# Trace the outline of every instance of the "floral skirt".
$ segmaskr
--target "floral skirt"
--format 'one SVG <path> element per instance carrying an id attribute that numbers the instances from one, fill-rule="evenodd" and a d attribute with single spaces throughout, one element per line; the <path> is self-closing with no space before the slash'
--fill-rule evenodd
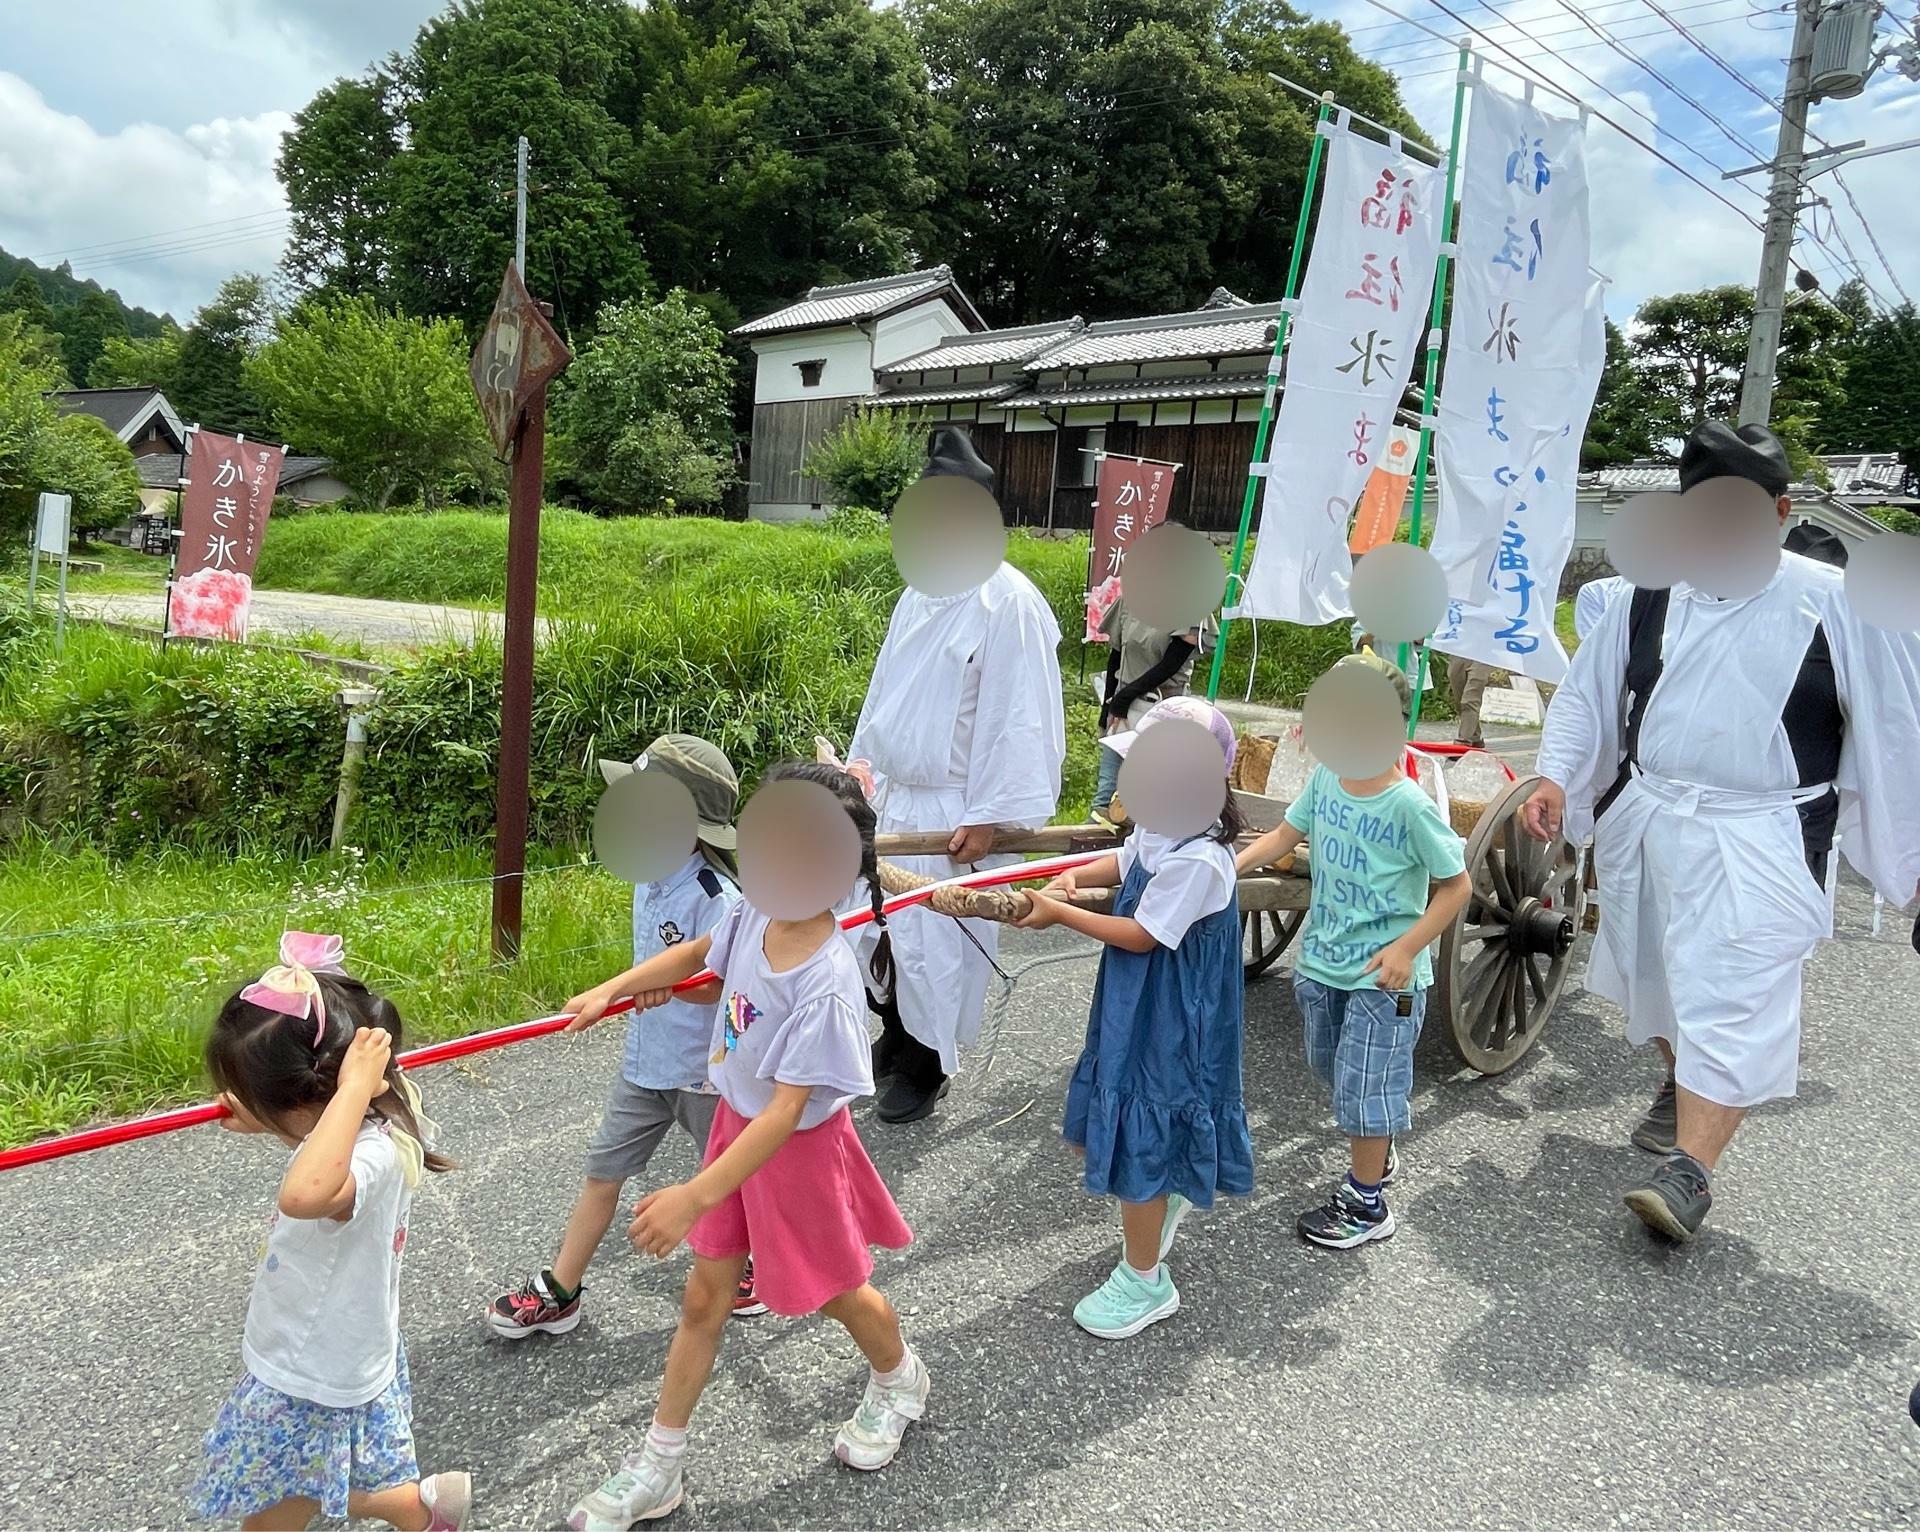
<path id="1" fill-rule="evenodd" d="M 203 1518 L 225 1520 L 243 1518 L 294 1496 L 317 1500 L 327 1518 L 346 1517 L 350 1491 L 377 1492 L 419 1479 L 413 1436 L 411 1385 L 403 1343 L 392 1382 L 375 1399 L 356 1407 L 332 1407 L 287 1395 L 246 1374 L 222 1406 L 204 1441 L 205 1462 L 193 1490 L 194 1510 Z"/>

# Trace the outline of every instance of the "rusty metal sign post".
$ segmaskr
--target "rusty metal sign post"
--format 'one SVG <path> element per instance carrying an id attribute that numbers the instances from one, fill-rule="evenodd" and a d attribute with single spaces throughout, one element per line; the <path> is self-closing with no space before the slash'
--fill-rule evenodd
<path id="1" fill-rule="evenodd" d="M 517 265 L 509 263 L 491 318 L 471 359 L 470 373 L 482 413 L 501 457 L 511 462 L 505 622 L 492 898 L 492 950 L 497 960 L 516 957 L 521 947 L 526 842 L 529 816 L 529 765 L 539 528 L 542 494 L 547 383 L 571 361 L 570 352 L 526 288 Z"/>

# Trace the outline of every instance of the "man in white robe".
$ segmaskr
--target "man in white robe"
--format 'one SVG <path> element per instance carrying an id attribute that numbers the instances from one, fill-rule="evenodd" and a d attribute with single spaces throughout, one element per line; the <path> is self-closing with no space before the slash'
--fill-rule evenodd
<path id="1" fill-rule="evenodd" d="M 1580 586 L 1576 594 L 1574 618 L 1576 638 L 1584 643 L 1611 603 L 1624 593 L 1630 594 L 1632 588 L 1628 581 L 1618 575 L 1592 580 Z"/>
<path id="2" fill-rule="evenodd" d="M 1864 624 L 1845 599 L 1842 571 L 1787 551 L 1766 589 L 1747 599 L 1720 600 L 1686 584 L 1612 600 L 1582 647 L 1548 711 L 1537 768 L 1544 781 L 1523 812 L 1529 829 L 1542 840 L 1563 829 L 1574 842 L 1592 834 L 1603 913 L 1586 983 L 1626 1009 L 1631 1041 L 1655 1044 L 1668 1062 L 1669 1080 L 1634 1140 L 1643 1145 L 1669 1102 L 1673 1150 L 1650 1180 L 1627 1194 L 1628 1205 L 1653 1229 L 1679 1241 L 1693 1236 L 1711 1204 L 1711 1174 L 1747 1110 L 1796 1091 L 1803 963 L 1831 932 L 1831 903 L 1812 869 L 1817 825 L 1837 834 L 1849 862 L 1890 901 L 1903 906 L 1920 885 L 1920 800 L 1913 763 L 1920 759 L 1920 639 Z M 1790 507 L 1785 453 L 1768 430 L 1705 425 L 1682 454 L 1682 490 L 1723 474 L 1750 479 L 1774 496 L 1783 523 Z"/>
<path id="3" fill-rule="evenodd" d="M 1062 636 L 1053 610 L 1028 577 L 1003 562 L 986 582 L 957 596 L 935 599 L 909 587 L 894 609 L 849 753 L 871 762 L 880 832 L 946 833 L 948 855 L 889 858 L 910 871 L 941 879 L 1018 860 L 990 855 L 998 830 L 1040 828 L 1057 807 L 1065 749 L 1064 707 L 1057 651 Z M 882 1008 L 883 1036 L 875 1048 L 876 1083 L 889 1076 L 876 1107 L 880 1120 L 899 1124 L 930 1115 L 957 1067 L 958 1048 L 977 1041 L 1000 928 L 990 921 L 959 921 L 919 907 L 891 922 L 896 1005 Z M 992 489 L 992 474 L 962 431 L 936 430 L 928 473 L 960 473 Z"/>

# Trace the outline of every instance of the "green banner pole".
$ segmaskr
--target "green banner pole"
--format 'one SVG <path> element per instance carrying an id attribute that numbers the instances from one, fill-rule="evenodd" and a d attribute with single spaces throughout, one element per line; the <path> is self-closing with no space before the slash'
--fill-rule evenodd
<path id="1" fill-rule="evenodd" d="M 1228 620 L 1224 607 L 1237 601 L 1241 592 L 1243 561 L 1252 518 L 1263 476 L 1258 471 L 1266 458 L 1290 317 L 1284 309 L 1277 320 L 1274 346 L 1267 373 L 1260 414 L 1228 580 L 1228 600 L 1224 602 L 1207 689 L 1208 701 L 1217 699 L 1227 647 Z M 1283 296 L 1288 301 L 1297 296 L 1309 219 L 1328 137 L 1319 129 L 1332 116 L 1334 96 L 1330 91 L 1322 94 L 1316 119 L 1315 132 Z"/>
<path id="2" fill-rule="evenodd" d="M 1437 261 L 1425 363 L 1422 414 L 1411 509 L 1410 542 L 1417 546 L 1422 538 L 1424 503 L 1431 449 L 1436 387 L 1440 360 L 1446 290 L 1450 258 L 1448 252 L 1454 233 L 1454 197 L 1459 160 L 1465 96 L 1471 54 L 1463 39 L 1459 52 L 1446 177 L 1446 199 L 1442 210 L 1440 250 Z M 1408 738 L 1413 740 L 1420 719 L 1423 696 L 1429 670 L 1430 648 L 1421 644 L 1419 671 L 1414 680 Z M 1397 659 L 1403 673 L 1410 667 L 1410 645 L 1401 644 Z"/>

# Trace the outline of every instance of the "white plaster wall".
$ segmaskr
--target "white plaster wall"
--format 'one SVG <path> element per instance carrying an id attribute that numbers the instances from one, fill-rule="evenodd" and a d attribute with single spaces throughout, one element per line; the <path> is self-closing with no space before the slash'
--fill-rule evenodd
<path id="1" fill-rule="evenodd" d="M 935 347 L 948 337 L 969 332 L 969 326 L 945 299 L 937 299 L 882 318 L 875 326 L 872 344 L 872 365 L 878 369 Z"/>
<path id="2" fill-rule="evenodd" d="M 752 343 L 756 358 L 755 403 L 772 403 L 814 398 L 864 397 L 873 390 L 870 340 L 857 326 L 847 326 L 765 338 Z M 796 362 L 821 358 L 826 362 L 819 385 L 812 388 L 804 387 Z"/>

